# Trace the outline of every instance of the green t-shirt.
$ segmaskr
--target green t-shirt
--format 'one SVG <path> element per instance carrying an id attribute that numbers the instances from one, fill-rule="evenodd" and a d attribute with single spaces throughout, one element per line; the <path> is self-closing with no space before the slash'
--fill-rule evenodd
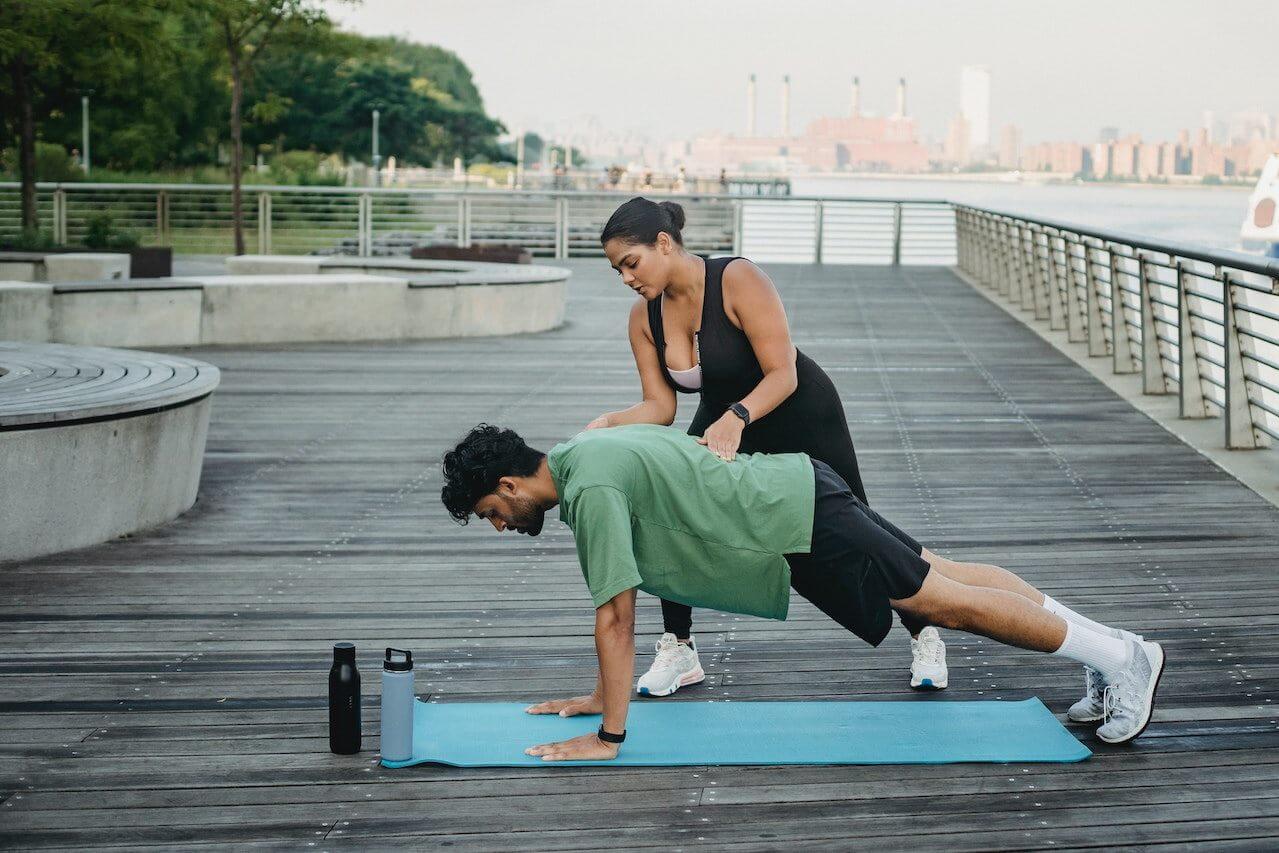
<path id="1" fill-rule="evenodd" d="M 814 511 L 814 472 L 805 454 L 739 454 L 733 462 L 724 462 L 681 430 L 653 425 L 633 425 L 587 431 L 550 450 L 547 461 L 560 498 L 560 517 L 573 531 L 582 570 L 596 608 L 634 586 L 669 600 L 731 612 L 784 620 L 788 610 L 790 573 L 784 554 L 809 553 Z"/>

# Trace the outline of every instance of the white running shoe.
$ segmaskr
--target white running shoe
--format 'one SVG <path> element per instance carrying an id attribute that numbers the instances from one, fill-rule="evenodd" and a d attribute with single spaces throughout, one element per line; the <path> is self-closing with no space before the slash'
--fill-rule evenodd
<path id="1" fill-rule="evenodd" d="M 940 638 L 937 628 L 930 626 L 922 629 L 917 639 L 911 638 L 912 661 L 910 686 L 914 689 L 930 689 L 939 690 L 948 687 L 948 670 L 945 658 L 945 644 Z"/>
<path id="2" fill-rule="evenodd" d="M 637 680 L 637 694 L 655 697 L 671 695 L 681 688 L 702 682 L 705 678 L 695 647 L 695 640 L 690 636 L 688 644 L 680 643 L 672 632 L 663 634 L 655 646 L 656 656 L 649 670 Z"/>
<path id="3" fill-rule="evenodd" d="M 1104 717 L 1104 692 L 1106 688 L 1105 676 L 1099 671 L 1091 667 L 1085 667 L 1085 695 L 1068 709 L 1067 716 L 1070 721 L 1081 723 L 1089 723 L 1101 721 Z"/>
<path id="4" fill-rule="evenodd" d="M 1129 662 L 1117 675 L 1114 682 L 1106 687 L 1104 695 L 1105 723 L 1097 731 L 1098 738 L 1108 743 L 1115 744 L 1130 742 L 1144 732 L 1152 716 L 1155 695 L 1165 664 L 1165 656 L 1161 646 L 1153 642 L 1128 640 Z"/>
<path id="5" fill-rule="evenodd" d="M 1070 721 L 1078 723 L 1090 723 L 1102 721 L 1105 715 L 1104 702 L 1104 692 L 1107 686 L 1105 676 L 1099 671 L 1090 667 L 1085 667 L 1085 695 L 1068 709 L 1067 716 Z M 1118 639 L 1142 641 L 1143 636 L 1119 629 Z"/>

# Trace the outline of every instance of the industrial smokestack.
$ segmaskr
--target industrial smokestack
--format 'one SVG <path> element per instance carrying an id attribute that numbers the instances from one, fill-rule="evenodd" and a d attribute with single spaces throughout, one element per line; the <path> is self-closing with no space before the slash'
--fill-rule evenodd
<path id="1" fill-rule="evenodd" d="M 790 80 L 789 75 L 784 75 L 783 80 L 782 107 L 782 137 L 789 137 L 790 133 Z"/>
<path id="2" fill-rule="evenodd" d="M 859 78 L 855 76 L 852 78 L 851 91 L 851 114 L 854 118 L 860 115 L 860 85 Z"/>
<path id="3" fill-rule="evenodd" d="M 756 74 L 750 74 L 747 90 L 748 109 L 747 132 L 747 136 L 752 137 L 757 136 L 756 113 Z"/>
<path id="4" fill-rule="evenodd" d="M 897 94 L 897 108 L 896 117 L 903 118 L 907 116 L 906 108 L 906 81 L 904 77 L 899 79 Z"/>

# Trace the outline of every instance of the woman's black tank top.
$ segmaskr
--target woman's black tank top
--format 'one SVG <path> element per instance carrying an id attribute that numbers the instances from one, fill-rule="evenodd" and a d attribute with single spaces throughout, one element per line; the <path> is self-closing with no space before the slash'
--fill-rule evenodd
<path id="1" fill-rule="evenodd" d="M 764 377 L 748 337 L 729 320 L 723 308 L 722 277 L 724 270 L 736 257 L 723 258 L 705 259 L 705 283 L 700 332 L 697 337 L 697 348 L 701 370 L 701 395 L 708 403 L 728 405 L 748 395 Z M 662 311 L 663 298 L 659 296 L 647 304 L 649 325 L 667 383 L 677 392 L 700 393 L 683 387 L 673 380 L 666 359 L 666 344 Z"/>

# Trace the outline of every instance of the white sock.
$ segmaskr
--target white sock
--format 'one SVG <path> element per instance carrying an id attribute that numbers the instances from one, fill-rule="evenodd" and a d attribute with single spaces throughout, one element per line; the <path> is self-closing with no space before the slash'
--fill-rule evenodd
<path id="1" fill-rule="evenodd" d="M 1066 636 L 1060 648 L 1052 654 L 1069 658 L 1101 672 L 1105 677 L 1108 683 L 1112 682 L 1117 674 L 1128 662 L 1128 651 L 1126 641 L 1071 622 L 1067 620 Z"/>
<path id="2" fill-rule="evenodd" d="M 1089 619 L 1074 611 L 1045 594 L 1043 607 L 1067 621 L 1087 628 L 1095 632 L 1105 634 L 1115 638 L 1122 638 L 1123 634 L 1121 630 L 1107 626 Z"/>

